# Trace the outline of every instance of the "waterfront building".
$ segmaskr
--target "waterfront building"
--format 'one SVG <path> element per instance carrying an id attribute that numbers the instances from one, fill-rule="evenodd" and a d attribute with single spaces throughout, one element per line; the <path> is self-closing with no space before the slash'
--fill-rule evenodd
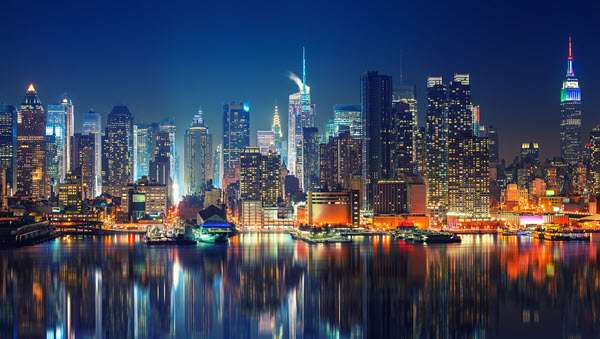
<path id="1" fill-rule="evenodd" d="M 184 189 L 185 195 L 189 195 L 198 194 L 203 195 L 207 188 L 207 184 L 209 180 L 213 179 L 213 165 L 212 136 L 204 123 L 202 116 L 202 109 L 194 117 L 191 126 L 186 132 L 184 139 Z M 215 159 L 215 168 L 220 165 L 219 159 Z M 220 179 L 220 174 L 216 177 Z"/>
<path id="2" fill-rule="evenodd" d="M 399 101 L 392 102 L 392 123 L 395 137 L 392 157 L 393 167 L 393 178 L 400 178 L 404 175 L 408 175 L 413 174 L 413 162 L 415 151 L 413 145 L 414 140 L 413 135 L 414 126 L 413 121 L 413 112 L 409 104 Z"/>
<path id="3" fill-rule="evenodd" d="M 18 194 L 24 196 L 30 196 L 35 199 L 46 199 L 49 191 L 46 161 L 46 114 L 33 85 L 31 84 L 28 89 L 25 97 L 23 100 L 17 115 L 17 184 Z"/>
<path id="4" fill-rule="evenodd" d="M 101 146 L 102 142 L 102 134 L 101 115 L 97 113 L 92 109 L 88 113 L 84 113 L 82 117 L 83 125 L 83 134 L 86 135 L 92 134 L 94 137 L 95 152 L 94 157 L 94 162 L 95 166 L 94 173 L 95 178 L 94 181 L 93 196 L 99 196 L 102 192 L 102 150 Z"/>
<path id="5" fill-rule="evenodd" d="M 561 129 L 560 133 L 561 147 L 561 156 L 568 165 L 575 165 L 582 160 L 582 130 L 581 121 L 582 117 L 581 104 L 581 92 L 578 84 L 578 80 L 575 76 L 573 66 L 573 61 L 571 45 L 571 39 L 569 36 L 569 52 L 567 74 L 563 82 L 561 93 L 561 102 L 560 106 L 561 116 Z"/>
<path id="6" fill-rule="evenodd" d="M 315 127 L 307 127 L 303 128 L 302 139 L 302 153 L 303 175 L 301 184 L 304 191 L 315 189 L 319 187 L 319 144 L 317 139 L 318 133 L 318 129 Z"/>
<path id="7" fill-rule="evenodd" d="M 12 196 L 17 188 L 16 178 L 17 172 L 17 158 L 16 154 L 17 138 L 17 109 L 11 105 L 0 105 L 0 167 L 5 168 L 5 177 L 6 181 L 3 190 L 5 190 L 5 195 Z"/>
<path id="8" fill-rule="evenodd" d="M 262 207 L 263 223 L 263 228 L 292 228 L 294 225 L 294 207 Z"/>
<path id="9" fill-rule="evenodd" d="M 265 131 L 257 131 L 257 145 L 260 149 L 260 153 L 264 155 L 268 154 L 270 150 L 271 151 L 276 152 L 277 147 L 275 141 L 275 132 L 271 130 Z"/>
<path id="10" fill-rule="evenodd" d="M 471 109 L 472 105 L 469 74 L 455 74 L 453 81 L 450 82 L 448 93 L 448 140 L 465 135 L 473 135 L 473 121 Z"/>
<path id="11" fill-rule="evenodd" d="M 426 174 L 427 196 L 428 214 L 435 219 L 442 219 L 446 212 L 446 208 L 448 201 L 448 118 L 446 92 L 446 87 L 442 82 L 442 77 L 429 77 L 427 80 L 427 87 L 428 105 L 426 131 Z"/>
<path id="12" fill-rule="evenodd" d="M 424 183 L 412 183 L 399 180 L 384 180 L 378 182 L 375 186 L 375 191 L 373 215 L 399 215 L 403 214 L 426 215 L 426 191 Z"/>
<path id="13" fill-rule="evenodd" d="M 103 186 L 104 191 L 114 196 L 120 196 L 122 187 L 127 185 L 132 179 L 133 159 L 132 153 L 134 136 L 133 131 L 133 115 L 129 110 L 127 106 L 114 106 L 111 112 L 108 116 L 108 120 L 105 132 L 106 147 L 103 148 L 106 168 L 102 168 L 106 173 L 106 179 Z"/>
<path id="14" fill-rule="evenodd" d="M 463 136 L 450 139 L 448 161 L 448 213 L 454 215 L 470 218 L 489 218 L 489 147 L 487 138 L 481 138 L 473 136 Z"/>
<path id="15" fill-rule="evenodd" d="M 59 105 L 48 105 L 47 108 L 46 130 L 47 144 L 49 139 L 52 144 L 47 146 L 48 151 L 47 158 L 47 165 L 48 175 L 50 180 L 49 184 L 54 186 L 64 181 L 65 174 L 70 169 L 67 165 L 65 152 L 69 152 L 66 140 L 66 126 L 65 121 L 66 115 L 66 107 L 61 104 Z"/>
<path id="16" fill-rule="evenodd" d="M 395 138 L 392 122 L 392 76 L 381 75 L 377 72 L 370 71 L 363 74 L 362 79 L 361 93 L 362 111 L 362 120 L 364 131 L 363 155 L 364 197 L 365 209 L 372 209 L 373 201 L 373 186 L 380 180 L 391 179 L 393 175 L 392 159 L 391 159 L 394 140 Z"/>
<path id="17" fill-rule="evenodd" d="M 72 102 L 65 94 L 60 105 L 64 106 L 64 115 L 65 113 L 64 122 L 64 152 L 63 152 L 65 160 L 64 159 L 64 164 L 65 174 L 71 167 L 71 163 L 70 152 L 71 146 L 70 142 L 71 138 L 74 134 L 74 106 Z"/>
<path id="18" fill-rule="evenodd" d="M 302 149 L 303 127 L 315 127 L 315 118 L 316 114 L 315 105 L 311 103 L 311 97 L 310 88 L 306 82 L 306 74 L 305 51 L 303 48 L 303 75 L 302 80 L 292 74 L 291 79 L 298 85 L 299 92 L 289 95 L 288 133 L 287 152 L 287 166 L 291 173 L 299 178 L 303 178 Z"/>
<path id="19" fill-rule="evenodd" d="M 83 193 L 85 198 L 90 199 L 94 197 L 94 187 L 96 175 L 95 171 L 96 167 L 95 161 L 96 159 L 96 145 L 95 143 L 96 137 L 94 133 L 84 135 L 80 133 L 75 133 L 70 141 L 71 147 L 70 153 L 71 163 L 70 171 L 78 170 L 80 174 Z"/>
<path id="20" fill-rule="evenodd" d="M 523 164 L 529 163 L 530 164 L 534 164 L 538 162 L 539 162 L 539 147 L 538 143 L 529 142 L 525 142 L 521 144 L 521 160 Z"/>
<path id="21" fill-rule="evenodd" d="M 261 200 L 246 200 L 242 199 L 241 203 L 239 205 L 240 210 L 239 211 L 240 218 L 239 218 L 242 227 L 263 227 L 263 209 Z"/>
<path id="22" fill-rule="evenodd" d="M 240 154 L 245 147 L 250 145 L 250 127 L 249 123 L 250 107 L 249 102 L 238 104 L 232 103 L 230 104 L 223 104 L 223 156 L 224 168 L 233 168 L 235 164 L 239 164 L 240 158 Z"/>
<path id="23" fill-rule="evenodd" d="M 320 179 L 320 188 L 327 190 L 347 190 L 352 189 L 352 182 L 353 176 L 362 176 L 362 144 L 363 140 L 353 138 L 350 131 L 345 131 L 337 136 L 330 138 L 328 143 L 320 145 L 319 171 Z"/>
<path id="24" fill-rule="evenodd" d="M 58 205 L 68 210 L 81 210 L 82 202 L 86 198 L 84 191 L 81 168 L 76 168 L 76 169 L 68 171 L 64 183 L 58 184 Z"/>
<path id="25" fill-rule="evenodd" d="M 307 192 L 307 204 L 303 206 L 298 206 L 298 214 L 303 214 L 307 215 L 307 221 L 310 226 L 328 225 L 335 225 L 356 226 L 360 226 L 360 199 L 359 192 L 354 190 L 347 190 L 345 191 L 311 191 Z M 304 210 L 302 213 L 300 210 Z"/>
<path id="26" fill-rule="evenodd" d="M 245 147 L 241 153 L 240 170 L 240 195 L 242 200 L 254 200 L 261 201 L 261 165 L 262 159 L 260 151 L 258 147 Z"/>
<path id="27" fill-rule="evenodd" d="M 137 221 L 144 218 L 162 218 L 168 215 L 168 189 L 166 185 L 162 185 L 150 182 L 146 176 L 137 180 L 137 183 L 130 183 L 121 187 L 120 191 L 121 201 L 121 211 L 128 221 Z"/>
<path id="28" fill-rule="evenodd" d="M 280 195 L 281 163 L 280 155 L 273 152 L 269 152 L 266 154 L 262 154 L 261 157 L 260 173 L 261 197 L 263 207 L 273 207 L 277 206 Z"/>

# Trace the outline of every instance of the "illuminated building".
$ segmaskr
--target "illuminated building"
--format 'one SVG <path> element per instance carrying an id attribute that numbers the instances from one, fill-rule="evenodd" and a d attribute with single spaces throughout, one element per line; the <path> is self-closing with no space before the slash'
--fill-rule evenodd
<path id="1" fill-rule="evenodd" d="M 600 193 L 600 125 L 595 126 L 597 127 L 592 128 L 590 135 L 590 143 L 591 153 L 589 163 L 590 171 L 592 179 L 592 193 L 596 194 Z"/>
<path id="2" fill-rule="evenodd" d="M 373 213 L 376 215 L 392 215 L 409 214 L 424 215 L 426 212 L 426 194 L 425 185 L 421 183 L 409 183 L 397 180 L 382 180 L 375 185 L 375 191 Z"/>
<path id="3" fill-rule="evenodd" d="M 533 164 L 538 162 L 539 160 L 539 147 L 538 143 L 528 142 L 526 143 L 522 143 L 521 146 L 521 157 L 522 163 L 528 163 Z"/>
<path id="4" fill-rule="evenodd" d="M 53 185 L 63 182 L 66 172 L 71 168 L 67 167 L 65 153 L 70 151 L 67 147 L 65 127 L 66 107 L 63 105 L 48 105 L 47 108 L 46 131 L 46 136 L 53 136 L 49 138 L 54 145 L 48 147 L 52 156 L 47 157 L 47 169 L 50 180 L 50 184 Z M 57 150 L 52 151 L 53 147 Z"/>
<path id="5" fill-rule="evenodd" d="M 582 117 L 581 104 L 581 92 L 578 84 L 578 80 L 575 76 L 573 68 L 573 60 L 571 46 L 571 39 L 569 36 L 569 53 L 567 74 L 563 82 L 561 93 L 561 129 L 560 133 L 561 145 L 561 156 L 567 164 L 574 165 L 582 160 L 582 132 L 581 121 Z"/>
<path id="6" fill-rule="evenodd" d="M 85 193 L 84 193 L 82 177 L 81 168 L 77 168 L 68 172 L 65 178 L 65 182 L 58 185 L 58 204 L 66 209 L 77 210 L 81 210 L 82 202 L 85 198 Z"/>
<path id="7" fill-rule="evenodd" d="M 362 117 L 361 119 L 362 110 L 361 105 L 347 105 L 335 104 L 334 109 L 333 128 L 330 134 L 335 137 L 342 132 L 349 131 L 352 137 L 356 139 L 363 139 Z"/>
<path id="8" fill-rule="evenodd" d="M 414 150 L 413 143 L 414 139 L 413 136 L 414 122 L 413 112 L 409 104 L 399 101 L 394 101 L 392 104 L 392 123 L 395 137 L 392 157 L 394 178 L 400 178 L 404 174 L 413 174 L 413 169 Z"/>
<path id="9" fill-rule="evenodd" d="M 262 211 L 263 215 L 263 227 L 268 228 L 290 228 L 294 226 L 294 207 L 263 207 Z"/>
<path id="10" fill-rule="evenodd" d="M 453 81 L 450 82 L 448 93 L 448 138 L 450 139 L 464 135 L 473 135 L 473 119 L 471 109 L 472 105 L 471 96 L 470 83 L 468 74 L 455 74 Z"/>
<path id="11" fill-rule="evenodd" d="M 259 200 L 242 200 L 239 205 L 240 209 L 239 213 L 240 217 L 239 219 L 241 223 L 242 227 L 263 227 L 263 211 L 262 202 Z"/>
<path id="12" fill-rule="evenodd" d="M 274 143 L 276 151 L 281 154 L 282 142 L 283 138 L 282 137 L 282 132 L 279 114 L 277 105 L 276 107 L 275 105 L 274 114 L 274 115 L 272 127 L 272 131 L 274 134 Z"/>
<path id="13" fill-rule="evenodd" d="M 95 143 L 96 137 L 94 133 L 83 135 L 80 133 L 75 133 L 70 141 L 71 147 L 70 155 L 71 161 L 71 166 L 70 171 L 74 171 L 76 170 L 80 171 L 81 181 L 83 191 L 85 198 L 90 198 L 94 197 L 94 186 L 96 174 L 95 171 L 97 167 L 95 163 L 96 157 L 96 145 Z"/>
<path id="14" fill-rule="evenodd" d="M 363 163 L 364 189 L 364 200 L 366 209 L 372 209 L 373 201 L 373 186 L 378 180 L 391 179 L 393 175 L 392 159 L 391 159 L 394 140 L 395 137 L 392 124 L 392 76 L 382 75 L 371 71 L 363 74 L 362 79 L 361 93 L 363 126 L 364 130 L 363 153 Z"/>
<path id="15" fill-rule="evenodd" d="M 535 178 L 530 184 L 529 194 L 534 198 L 539 198 L 540 196 L 544 196 L 546 193 L 546 184 L 544 180 L 540 178 Z"/>
<path id="16" fill-rule="evenodd" d="M 269 153 L 261 155 L 260 175 L 261 177 L 260 181 L 261 189 L 261 198 L 263 207 L 276 207 L 280 196 L 280 190 L 281 162 L 279 154 L 269 152 Z"/>
<path id="17" fill-rule="evenodd" d="M 218 144 L 216 148 L 214 153 L 213 168 L 213 186 L 217 188 L 222 188 L 221 182 L 222 182 L 223 169 L 222 154 L 222 145 Z"/>
<path id="18" fill-rule="evenodd" d="M 302 133 L 302 159 L 303 169 L 302 173 L 303 175 L 301 184 L 304 191 L 314 189 L 319 187 L 319 144 L 317 139 L 318 131 L 317 127 L 304 127 Z"/>
<path id="19" fill-rule="evenodd" d="M 259 147 L 260 151 L 261 154 L 265 155 L 271 151 L 276 151 L 275 134 L 276 133 L 271 130 L 267 130 L 269 131 L 257 131 L 257 146 Z"/>
<path id="20" fill-rule="evenodd" d="M 497 129 L 490 125 L 487 131 L 487 136 L 489 140 L 489 149 L 490 161 L 491 165 L 493 163 L 498 164 L 499 162 L 499 144 L 498 140 Z"/>
<path id="21" fill-rule="evenodd" d="M 418 175 L 424 178 L 426 177 L 426 165 L 427 161 L 426 150 L 427 145 L 426 132 L 426 127 L 419 127 L 417 134 L 415 138 L 417 159 L 416 166 L 417 164 L 417 171 Z"/>
<path id="22" fill-rule="evenodd" d="M 579 162 L 573 169 L 573 187 L 576 193 L 582 194 L 586 188 L 587 186 L 587 169 L 583 162 Z"/>
<path id="23" fill-rule="evenodd" d="M 48 180 L 46 162 L 46 114 L 33 85 L 31 84 L 17 114 L 17 186 L 18 190 L 17 194 L 24 196 L 30 196 L 36 199 L 44 199 L 48 197 Z"/>
<path id="24" fill-rule="evenodd" d="M 133 126 L 134 146 L 133 154 L 135 154 L 133 173 L 134 180 L 140 179 L 143 176 L 149 176 L 149 163 L 153 158 L 152 137 L 154 133 L 158 128 L 157 123 L 138 123 Z"/>
<path id="25" fill-rule="evenodd" d="M 122 187 L 127 185 L 132 179 L 133 171 L 133 141 L 134 137 L 133 130 L 133 115 L 126 106 L 114 106 L 111 112 L 108 116 L 108 120 L 105 132 L 106 144 L 103 150 L 103 158 L 106 158 L 105 162 L 106 168 L 103 168 L 106 174 L 106 180 L 103 180 L 103 190 L 108 193 L 114 196 L 120 196 Z"/>
<path id="26" fill-rule="evenodd" d="M 240 195 L 242 200 L 261 200 L 261 155 L 258 147 L 247 147 L 241 152 L 240 161 L 241 164 L 240 169 Z"/>
<path id="27" fill-rule="evenodd" d="M 180 176 L 179 159 L 179 155 L 177 151 L 176 142 L 176 128 L 175 119 L 171 117 L 160 120 L 159 130 L 163 132 L 167 132 L 169 136 L 170 146 L 170 153 L 169 157 L 170 167 L 170 173 L 173 189 L 174 190 L 171 194 L 179 198 L 182 189 L 181 185 Z"/>
<path id="28" fill-rule="evenodd" d="M 65 158 L 64 163 L 65 173 L 71 168 L 71 164 L 70 151 L 71 148 L 70 139 L 74 134 L 74 106 L 71 100 L 67 98 L 66 92 L 60 105 L 64 106 L 64 115 L 65 113 L 64 122 L 64 151 L 63 153 Z"/>
<path id="29" fill-rule="evenodd" d="M 417 100 L 416 85 L 403 85 L 403 75 L 401 75 L 400 80 L 400 86 L 394 88 L 394 95 L 393 102 L 397 102 L 402 103 L 408 105 L 408 109 L 410 112 L 410 116 L 406 116 L 404 119 L 410 126 L 403 126 L 404 129 L 410 129 L 412 138 L 411 143 L 413 145 L 412 156 L 413 156 L 412 160 L 413 164 L 417 162 L 417 146 L 415 142 L 416 136 L 418 132 L 418 109 Z"/>
<path id="30" fill-rule="evenodd" d="M 471 107 L 472 119 L 472 125 L 473 135 L 478 137 L 482 137 L 485 136 L 481 134 L 482 130 L 486 130 L 484 126 L 480 126 L 480 106 L 478 105 L 472 105 Z"/>
<path id="31" fill-rule="evenodd" d="M 446 86 L 442 84 L 442 77 L 428 77 L 427 82 L 428 108 L 427 114 L 426 135 L 426 168 L 427 202 L 429 213 L 434 219 L 438 219 L 443 218 L 448 201 L 448 118 L 446 92 Z"/>
<path id="32" fill-rule="evenodd" d="M 93 134 L 94 138 L 95 152 L 95 168 L 94 172 L 96 177 L 95 179 L 94 190 L 93 196 L 99 196 L 102 192 L 102 150 L 101 146 L 102 142 L 102 133 L 101 116 L 92 109 L 89 113 L 84 113 L 82 118 L 83 122 L 83 134 Z"/>
<path id="33" fill-rule="evenodd" d="M 224 168 L 233 168 L 240 160 L 240 154 L 244 148 L 244 147 L 249 146 L 250 138 L 250 129 L 249 122 L 250 106 L 248 102 L 238 105 L 233 103 L 229 104 L 223 104 L 223 158 Z"/>
<path id="34" fill-rule="evenodd" d="M 167 186 L 169 202 L 173 201 L 173 196 L 172 181 L 170 173 L 171 164 L 170 161 L 170 154 L 171 150 L 169 133 L 166 131 L 155 130 L 152 135 L 152 155 L 153 157 L 149 164 L 149 178 L 150 182 Z"/>
<path id="35" fill-rule="evenodd" d="M 352 189 L 352 178 L 355 176 L 361 176 L 362 172 L 362 140 L 353 138 L 349 130 L 334 137 L 330 138 L 328 143 L 320 145 L 320 167 L 319 171 L 321 188 L 335 190 L 345 190 Z"/>
<path id="36" fill-rule="evenodd" d="M 311 191 L 307 192 L 307 204 L 304 206 L 299 206 L 298 209 L 305 208 L 308 216 L 308 224 L 312 226 L 325 225 L 347 225 L 358 226 L 360 223 L 360 199 L 358 191 L 352 190 L 346 191 Z"/>
<path id="37" fill-rule="evenodd" d="M 144 176 L 135 183 L 122 186 L 120 192 L 122 213 L 127 216 L 128 220 L 136 221 L 147 216 L 154 218 L 159 218 L 163 215 L 166 216 L 168 212 L 167 202 L 168 200 L 168 190 L 166 185 L 161 185 L 149 182 L 148 178 Z"/>
<path id="38" fill-rule="evenodd" d="M 186 132 L 184 139 L 184 189 L 185 195 L 203 194 L 207 187 L 207 182 L 213 178 L 213 164 L 212 137 L 208 129 L 204 124 L 202 116 L 202 110 L 200 109 L 193 119 L 191 126 Z M 214 164 L 218 167 L 219 161 Z"/>
<path id="39" fill-rule="evenodd" d="M 291 73 L 290 77 L 298 86 L 299 92 L 289 95 L 288 133 L 287 152 L 287 166 L 291 173 L 299 178 L 303 178 L 302 149 L 303 128 L 315 126 L 315 105 L 311 103 L 310 88 L 306 83 L 306 72 L 305 53 L 303 48 L 303 78 L 301 79 Z"/>
<path id="40" fill-rule="evenodd" d="M 488 139 L 471 136 L 464 136 L 450 139 L 448 161 L 448 212 L 449 214 L 472 218 L 489 218 L 489 162 Z"/>
<path id="41" fill-rule="evenodd" d="M 17 165 L 16 149 L 17 143 L 17 111 L 15 107 L 11 105 L 0 105 L 0 166 L 6 169 L 5 170 L 6 186 L 4 187 L 7 195 L 12 196 L 14 191 L 16 193 L 17 183 L 16 185 Z"/>
<path id="42" fill-rule="evenodd" d="M 46 166 L 49 180 L 49 184 L 54 188 L 59 182 L 65 180 L 58 180 L 59 172 L 59 168 L 62 169 L 61 163 L 64 163 L 64 157 L 59 158 L 58 153 L 58 147 L 56 134 L 52 133 L 52 134 L 46 136 Z"/>

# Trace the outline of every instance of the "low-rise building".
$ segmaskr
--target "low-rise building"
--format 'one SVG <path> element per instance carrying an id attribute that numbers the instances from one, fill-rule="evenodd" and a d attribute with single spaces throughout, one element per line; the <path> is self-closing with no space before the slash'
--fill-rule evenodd
<path id="1" fill-rule="evenodd" d="M 150 183 L 147 176 L 144 176 L 136 182 L 138 183 L 131 183 L 121 189 L 121 205 L 122 213 L 128 216 L 128 220 L 135 221 L 146 218 L 162 218 L 168 215 L 168 192 L 167 185 L 163 185 Z"/>

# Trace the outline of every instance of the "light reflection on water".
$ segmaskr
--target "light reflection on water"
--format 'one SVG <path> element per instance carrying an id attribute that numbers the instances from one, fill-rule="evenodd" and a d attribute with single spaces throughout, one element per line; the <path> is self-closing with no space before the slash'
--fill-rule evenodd
<path id="1" fill-rule="evenodd" d="M 466 235 L 462 244 L 427 246 L 407 244 L 387 237 L 356 238 L 353 244 L 313 246 L 293 240 L 286 234 L 245 234 L 234 237 L 227 245 L 198 244 L 192 247 L 148 247 L 135 235 L 65 238 L 33 247 L 0 251 L 0 337 L 78 337 L 228 337 L 293 337 L 494 337 L 524 336 L 597 337 L 600 333 L 600 277 L 597 260 L 600 241 L 595 236 L 590 244 L 542 242 L 528 237 L 503 237 L 492 235 Z"/>

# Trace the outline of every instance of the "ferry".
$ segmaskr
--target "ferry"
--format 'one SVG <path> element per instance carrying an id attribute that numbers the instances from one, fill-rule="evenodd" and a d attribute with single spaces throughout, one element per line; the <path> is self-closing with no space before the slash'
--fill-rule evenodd
<path id="1" fill-rule="evenodd" d="M 418 243 L 425 243 L 429 244 L 438 243 L 458 243 L 462 241 L 460 236 L 447 232 L 441 232 L 429 230 L 420 229 L 412 228 L 407 228 L 402 230 L 398 230 L 395 234 L 396 239 L 402 239 L 406 241 L 412 241 Z"/>
<path id="2" fill-rule="evenodd" d="M 196 244 L 196 241 L 191 233 L 189 227 L 186 227 L 183 232 L 166 233 L 159 229 L 154 227 L 148 228 L 144 239 L 147 245 L 192 245 Z"/>
<path id="3" fill-rule="evenodd" d="M 231 223 L 228 222 L 226 218 L 226 212 L 222 209 L 211 204 L 209 207 L 199 212 L 197 216 L 198 226 L 194 231 L 195 231 L 196 240 L 208 243 L 226 243 L 230 237 L 234 235 L 235 231 Z"/>
<path id="4" fill-rule="evenodd" d="M 541 240 L 554 241 L 590 241 L 590 236 L 585 234 L 579 234 L 564 232 L 560 226 L 555 224 L 546 225 L 542 228 L 532 231 L 532 236 Z"/>

